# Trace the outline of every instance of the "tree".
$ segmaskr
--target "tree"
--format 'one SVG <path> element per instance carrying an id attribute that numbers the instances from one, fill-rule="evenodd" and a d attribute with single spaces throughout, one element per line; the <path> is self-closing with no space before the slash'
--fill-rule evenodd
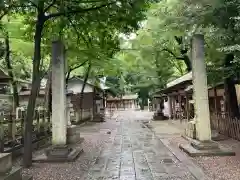
<path id="1" fill-rule="evenodd" d="M 24 166 L 27 167 L 31 165 L 31 152 L 32 134 L 31 136 L 32 128 L 32 121 L 36 98 L 39 89 L 41 73 L 40 68 L 42 57 L 41 50 L 42 38 L 45 26 L 50 22 L 57 21 L 57 18 L 61 17 L 61 19 L 66 18 L 70 16 L 73 17 L 73 22 L 82 25 L 79 21 L 85 24 L 90 22 L 95 23 L 93 20 L 98 19 L 100 25 L 105 22 L 109 25 L 111 24 L 116 27 L 115 33 L 122 31 L 127 32 L 132 30 L 138 27 L 138 21 L 144 17 L 143 13 L 148 6 L 148 1 L 142 0 L 134 1 L 136 0 L 129 1 L 123 0 L 117 1 L 110 1 L 106 0 L 98 1 L 69 1 L 51 0 L 53 1 L 38 0 L 32 1 L 26 0 L 18 1 L 11 0 L 5 1 L 1 4 L 1 14 L 3 15 L 14 11 L 23 13 L 30 21 L 35 20 L 31 22 L 34 28 L 34 49 L 32 73 L 32 84 L 31 95 L 29 99 L 27 110 L 27 114 L 25 122 L 25 136 L 24 145 L 25 149 L 24 158 Z M 83 27 L 86 28 L 87 26 Z"/>
<path id="2" fill-rule="evenodd" d="M 220 0 L 215 0 L 210 2 L 204 1 L 199 2 L 195 1 L 189 3 L 189 1 L 184 1 L 181 9 L 183 17 L 187 20 L 191 18 L 194 22 L 195 27 L 200 27 L 204 33 L 212 33 L 208 31 L 211 30 L 215 35 L 206 37 L 209 38 L 211 44 L 216 40 L 220 43 L 214 49 L 222 52 L 223 58 L 217 58 L 217 62 L 211 62 L 212 65 L 217 63 L 219 68 L 221 68 L 221 72 L 223 79 L 225 88 L 226 104 L 231 117 L 238 117 L 240 116 L 239 112 L 236 92 L 235 85 L 236 73 L 235 71 L 233 74 L 233 70 L 237 70 L 239 72 L 239 68 L 235 68 L 238 63 L 238 59 L 239 53 L 236 47 L 239 41 L 238 35 L 236 36 L 239 32 L 238 19 L 240 12 L 238 8 L 240 4 L 235 0 L 228 0 L 224 1 Z"/>
<path id="3" fill-rule="evenodd" d="M 238 47 L 239 38 L 237 34 L 239 34 L 239 2 L 235 0 L 191 1 L 187 0 L 182 1 L 174 0 L 163 0 L 151 7 L 147 14 L 147 20 L 142 23 L 142 29 L 137 32 L 137 44 L 139 44 L 141 48 L 150 49 L 157 54 L 158 51 L 161 58 L 162 57 L 160 61 L 167 61 L 167 64 L 171 64 L 174 73 L 167 78 L 169 80 L 176 75 L 181 75 L 191 70 L 191 60 L 190 56 L 191 42 L 191 38 L 194 33 L 202 32 L 205 36 L 206 42 L 206 56 L 209 84 L 215 84 L 221 82 L 225 82 L 225 89 L 227 102 L 227 106 L 232 117 L 239 117 L 239 113 L 236 95 L 235 85 L 235 79 L 239 79 L 239 45 Z M 149 56 L 149 53 L 143 53 L 144 56 Z M 140 50 L 137 54 L 142 57 Z"/>

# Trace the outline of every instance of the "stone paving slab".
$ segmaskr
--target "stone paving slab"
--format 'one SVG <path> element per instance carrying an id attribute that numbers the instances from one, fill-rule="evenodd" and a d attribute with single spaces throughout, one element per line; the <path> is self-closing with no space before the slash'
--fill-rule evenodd
<path id="1" fill-rule="evenodd" d="M 149 116 L 143 116 L 143 113 L 139 112 L 119 112 L 118 116 L 118 120 L 120 124 L 117 135 L 115 136 L 113 144 L 108 149 L 108 151 L 104 151 L 100 154 L 99 159 L 105 159 L 105 165 L 102 164 L 102 170 L 94 174 L 90 173 L 84 180 L 108 180 L 109 178 L 123 180 L 181 180 L 196 180 L 196 178 L 191 174 L 186 166 L 176 158 L 172 152 L 158 139 L 152 131 L 144 126 L 142 122 L 148 120 Z M 92 167 L 89 172 L 99 166 L 97 161 Z"/>
<path id="2" fill-rule="evenodd" d="M 23 173 L 34 175 L 34 180 L 196 180 L 196 176 L 192 174 L 192 170 L 196 170 L 198 167 L 190 168 L 189 169 L 190 161 L 176 156 L 180 152 L 169 148 L 165 141 L 158 136 L 143 123 L 148 122 L 152 114 L 153 113 L 136 111 L 122 111 L 114 114 L 113 118 L 107 119 L 106 122 L 100 123 L 88 123 L 78 128 L 81 135 L 85 140 L 83 144 L 84 152 L 75 162 L 58 164 L 40 164 L 29 169 L 25 169 Z M 110 134 L 106 133 L 111 130 Z"/>

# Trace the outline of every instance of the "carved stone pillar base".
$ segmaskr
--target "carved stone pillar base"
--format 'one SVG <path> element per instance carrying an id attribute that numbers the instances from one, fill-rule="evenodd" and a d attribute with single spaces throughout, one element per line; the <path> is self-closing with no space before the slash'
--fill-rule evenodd
<path id="1" fill-rule="evenodd" d="M 83 149 L 80 144 L 80 147 L 79 144 L 82 140 L 83 142 L 83 138 L 80 138 L 80 134 L 77 129 L 77 126 L 73 125 L 67 127 L 67 145 L 54 145 L 49 148 L 42 154 L 33 159 L 33 162 L 37 162 L 41 163 L 48 162 L 65 162 L 74 161 L 76 158 L 77 160 L 78 155 L 83 152 Z M 78 148 L 76 148 L 72 147 L 76 144 L 78 144 Z"/>
<path id="2" fill-rule="evenodd" d="M 82 148 L 72 148 L 67 145 L 60 145 L 56 146 L 53 146 L 47 149 L 44 154 L 40 155 L 37 157 L 33 159 L 33 162 L 45 163 L 48 162 L 67 162 L 74 161 L 83 150 Z"/>
<path id="3" fill-rule="evenodd" d="M 187 144 L 180 144 L 179 147 L 182 150 L 190 156 L 192 157 L 201 156 L 235 156 L 235 152 L 232 151 L 232 150 L 225 147 L 220 147 L 217 142 L 211 141 L 202 141 L 194 140 L 189 138 L 189 143 Z"/>

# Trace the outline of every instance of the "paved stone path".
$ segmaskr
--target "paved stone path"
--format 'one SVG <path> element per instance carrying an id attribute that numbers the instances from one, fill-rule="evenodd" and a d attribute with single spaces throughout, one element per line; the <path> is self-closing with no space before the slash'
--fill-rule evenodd
<path id="1" fill-rule="evenodd" d="M 24 169 L 23 173 L 26 174 L 33 175 L 34 180 L 197 180 L 204 180 L 202 171 L 198 171 L 199 168 L 193 164 L 190 159 L 186 156 L 177 148 L 170 147 L 165 137 L 167 133 L 172 134 L 174 129 L 164 123 L 160 124 L 161 128 L 149 129 L 145 124 L 151 119 L 152 113 L 137 111 L 120 111 L 113 114 L 113 117 L 109 114 L 106 122 L 102 123 L 96 123 L 90 122 L 79 127 L 80 136 L 85 138 L 83 144 L 76 144 L 76 147 L 80 146 L 83 147 L 84 151 L 76 161 L 63 163 L 40 163 L 34 164 L 30 169 Z M 44 149 L 34 152 L 34 156 L 38 154 L 44 153 Z M 21 161 L 20 157 L 13 165 L 19 166 Z"/>
<path id="2" fill-rule="evenodd" d="M 124 111 L 118 113 L 117 122 L 120 123 L 114 138 L 101 152 L 96 161 L 83 178 L 85 180 L 112 180 L 116 179 L 125 180 L 195 180 L 196 178 L 191 174 L 186 166 L 175 157 L 172 153 L 162 142 L 162 141 L 155 137 L 154 133 L 144 125 L 144 122 L 148 120 L 151 114 L 136 112 Z"/>

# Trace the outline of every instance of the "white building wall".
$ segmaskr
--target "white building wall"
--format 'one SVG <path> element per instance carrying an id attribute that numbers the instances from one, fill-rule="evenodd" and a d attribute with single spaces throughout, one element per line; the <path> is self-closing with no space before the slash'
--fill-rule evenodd
<path id="1" fill-rule="evenodd" d="M 73 91 L 74 94 L 81 93 L 82 88 L 83 84 L 83 82 L 79 80 L 70 80 L 68 83 L 68 91 Z M 87 84 L 86 83 L 84 90 L 84 92 L 89 93 L 87 92 L 92 92 L 94 91 L 92 86 L 91 86 Z"/>

